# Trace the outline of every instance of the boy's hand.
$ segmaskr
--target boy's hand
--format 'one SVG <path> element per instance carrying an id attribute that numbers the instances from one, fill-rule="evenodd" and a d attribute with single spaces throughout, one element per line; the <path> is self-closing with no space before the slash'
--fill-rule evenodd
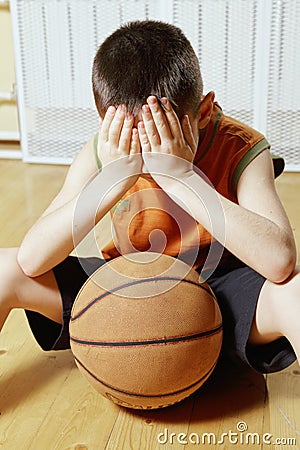
<path id="1" fill-rule="evenodd" d="M 134 118 L 132 114 L 126 114 L 126 110 L 125 106 L 121 105 L 116 108 L 112 106 L 109 107 L 103 119 L 100 123 L 100 127 L 98 143 L 98 155 L 102 165 L 102 170 L 106 172 L 110 171 L 113 178 L 118 174 L 120 182 L 122 179 L 122 185 L 125 183 L 128 189 L 133 185 L 141 172 L 142 164 L 142 159 L 140 143 L 137 129 L 133 127 L 134 122 Z"/>
<path id="2" fill-rule="evenodd" d="M 161 99 L 162 108 L 159 104 L 155 96 L 150 96 L 147 101 L 147 105 L 142 106 L 142 112 L 143 122 L 139 122 L 138 127 L 144 162 L 148 170 L 156 181 L 163 187 L 169 182 L 183 179 L 193 172 L 193 162 L 197 147 L 192 131 L 188 116 L 184 116 L 181 124 L 170 102 L 165 98 Z"/>

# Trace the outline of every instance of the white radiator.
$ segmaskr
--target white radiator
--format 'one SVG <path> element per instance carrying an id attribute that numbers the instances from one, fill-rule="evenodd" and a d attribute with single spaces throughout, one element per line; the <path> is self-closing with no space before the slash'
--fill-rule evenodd
<path id="1" fill-rule="evenodd" d="M 285 157 L 288 170 L 300 170 L 300 88 L 300 54 L 298 44 L 300 40 L 300 1 L 294 0 L 11 0 L 16 59 L 17 86 L 23 159 L 29 162 L 70 163 L 85 141 L 97 131 L 97 115 L 92 96 L 91 79 L 91 70 L 93 58 L 100 43 L 123 22 L 140 19 L 158 19 L 173 23 L 182 28 L 192 43 L 199 57 L 203 75 L 205 91 L 214 90 L 225 113 L 236 117 L 263 132 L 271 143 L 274 152 Z"/>

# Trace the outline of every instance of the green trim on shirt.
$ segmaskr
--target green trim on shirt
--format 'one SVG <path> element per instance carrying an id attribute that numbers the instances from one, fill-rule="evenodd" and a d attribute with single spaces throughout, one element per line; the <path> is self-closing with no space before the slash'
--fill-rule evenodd
<path id="1" fill-rule="evenodd" d="M 99 171 L 100 172 L 102 168 L 102 164 L 99 158 L 97 148 L 98 150 L 98 133 L 96 133 L 94 137 L 93 145 L 94 147 L 94 153 L 97 166 L 97 167 Z"/>
<path id="2" fill-rule="evenodd" d="M 255 158 L 257 156 L 263 151 L 270 148 L 270 144 L 268 142 L 264 137 L 263 139 L 253 146 L 243 157 L 239 162 L 233 174 L 232 179 L 232 186 L 234 193 L 236 193 L 238 182 L 243 172 L 250 162 L 252 162 Z"/>

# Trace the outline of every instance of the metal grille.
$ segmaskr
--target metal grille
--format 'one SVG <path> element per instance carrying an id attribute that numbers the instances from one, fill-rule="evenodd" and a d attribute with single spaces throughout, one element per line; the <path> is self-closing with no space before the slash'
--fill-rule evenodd
<path id="1" fill-rule="evenodd" d="M 129 0 L 120 1 L 100 0 L 15 0 L 11 2 L 16 50 L 16 62 L 23 159 L 29 162 L 60 163 L 70 163 L 82 146 L 97 130 L 98 119 L 92 95 L 91 80 L 91 69 L 94 56 L 100 43 L 122 23 L 132 20 L 151 18 L 162 18 L 157 15 L 159 1 Z"/>
<path id="2" fill-rule="evenodd" d="M 296 80 L 300 80 L 300 57 L 297 45 L 299 38 L 300 3 L 296 0 L 40 0 L 11 0 L 16 52 L 16 64 L 21 131 L 24 160 L 34 162 L 69 163 L 85 141 L 97 131 L 97 115 L 92 96 L 91 81 L 91 70 L 93 58 L 100 43 L 122 23 L 133 20 L 158 19 L 179 25 L 191 41 L 199 58 L 203 76 L 205 92 L 213 89 L 225 113 L 241 120 L 263 132 L 271 142 L 274 152 L 283 155 L 289 168 L 300 171 L 300 128 L 296 126 L 296 121 L 300 116 L 300 95 Z"/>
<path id="3" fill-rule="evenodd" d="M 253 112 L 254 104 L 253 93 L 255 42 L 256 1 L 226 0 L 205 0 L 199 1 L 188 0 L 184 1 L 176 1 L 174 5 L 174 23 L 185 30 L 187 36 L 193 44 L 195 50 L 199 57 L 204 84 L 204 92 L 213 90 L 225 113 L 235 117 L 249 124 L 253 124 Z"/>

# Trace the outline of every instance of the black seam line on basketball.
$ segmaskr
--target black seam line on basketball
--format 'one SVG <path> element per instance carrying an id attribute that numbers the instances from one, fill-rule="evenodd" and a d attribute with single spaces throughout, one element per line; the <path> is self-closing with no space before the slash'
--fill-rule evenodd
<path id="1" fill-rule="evenodd" d="M 92 341 L 84 340 L 73 337 L 70 336 L 70 340 L 75 343 L 83 345 L 95 346 L 108 347 L 129 347 L 133 346 L 156 345 L 167 344 L 169 343 L 184 342 L 201 338 L 213 335 L 219 333 L 222 329 L 222 325 L 220 325 L 213 329 L 191 335 L 161 339 L 156 339 L 136 341 L 111 342 L 103 341 Z"/>
<path id="2" fill-rule="evenodd" d="M 156 394 L 158 395 L 150 394 L 145 394 L 141 395 L 140 393 L 135 393 L 119 389 L 116 388 L 100 379 L 94 374 L 75 356 L 74 357 L 76 361 L 90 376 L 103 385 L 108 388 L 112 389 L 113 391 L 121 393 L 132 397 L 149 398 L 158 398 L 172 396 L 183 392 L 193 388 L 198 384 L 204 379 L 209 377 L 215 368 L 218 360 L 218 358 L 215 362 L 210 370 L 204 375 L 195 382 L 188 386 L 179 390 L 168 393 Z"/>
<path id="3" fill-rule="evenodd" d="M 153 277 L 146 279 L 140 279 L 118 286 L 107 291 L 102 294 L 94 299 L 87 305 L 78 313 L 73 317 L 69 320 L 74 321 L 80 317 L 90 308 L 97 302 L 101 300 L 112 293 L 117 292 L 125 288 L 139 284 L 155 281 L 179 281 L 188 283 L 194 285 L 203 289 L 211 295 L 211 291 L 204 286 L 193 281 L 176 277 Z"/>

